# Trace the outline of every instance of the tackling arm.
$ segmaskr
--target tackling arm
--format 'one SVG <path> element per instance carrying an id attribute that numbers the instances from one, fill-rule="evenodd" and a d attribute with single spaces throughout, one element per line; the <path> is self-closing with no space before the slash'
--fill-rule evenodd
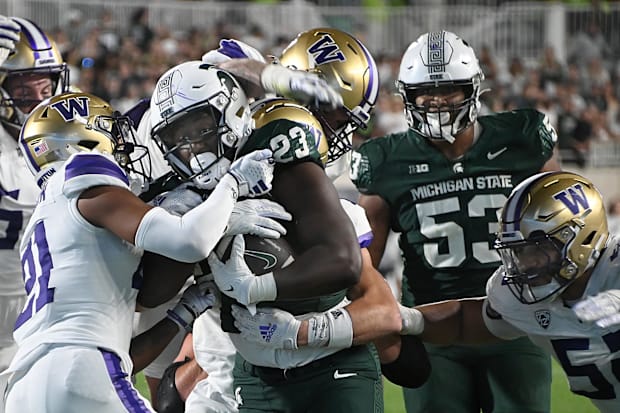
<path id="1" fill-rule="evenodd" d="M 351 222 L 341 205 L 336 190 L 320 166 L 310 162 L 302 163 L 283 167 L 274 180 L 272 193 L 274 200 L 283 205 L 295 219 L 287 237 L 298 253 L 294 262 L 285 268 L 274 271 L 278 298 L 302 298 L 330 293 L 351 287 L 359 281 L 361 266 L 361 256 L 355 232 Z"/>
<path id="2" fill-rule="evenodd" d="M 384 199 L 377 195 L 359 195 L 358 204 L 365 209 L 367 217 L 373 232 L 373 239 L 368 249 L 372 259 L 372 263 L 374 267 L 378 267 L 384 253 L 390 229 L 390 213 L 389 206 Z"/>

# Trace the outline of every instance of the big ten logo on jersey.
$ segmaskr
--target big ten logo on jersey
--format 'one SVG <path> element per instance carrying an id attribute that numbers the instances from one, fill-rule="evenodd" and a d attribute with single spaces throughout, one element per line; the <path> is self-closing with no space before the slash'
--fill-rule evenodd
<path id="1" fill-rule="evenodd" d="M 61 100 L 51 105 L 52 108 L 58 112 L 63 119 L 67 122 L 73 121 L 76 117 L 80 117 L 87 118 L 89 115 L 89 98 L 84 96 L 78 97 L 70 97 Z"/>
<path id="2" fill-rule="evenodd" d="M 553 199 L 561 201 L 573 214 L 578 214 L 580 210 L 580 206 L 585 210 L 589 209 L 590 207 L 587 197 L 581 185 L 582 184 L 576 184 L 568 188 L 553 195 Z"/>
<path id="3" fill-rule="evenodd" d="M 327 63 L 339 61 L 342 62 L 347 61 L 343 53 L 332 37 L 326 33 L 308 48 L 308 52 L 313 58 L 316 65 L 321 65 Z"/>
<path id="4" fill-rule="evenodd" d="M 413 164 L 408 167 L 410 175 L 430 172 L 430 169 L 428 164 L 424 163 L 422 164 Z"/>

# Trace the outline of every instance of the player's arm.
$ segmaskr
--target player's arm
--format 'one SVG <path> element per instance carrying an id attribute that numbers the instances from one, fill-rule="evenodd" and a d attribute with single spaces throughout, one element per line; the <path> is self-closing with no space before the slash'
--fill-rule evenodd
<path id="1" fill-rule="evenodd" d="M 209 309 L 212 308 L 216 301 L 216 296 L 208 289 L 206 284 L 198 282 L 192 285 L 185 290 L 179 301 L 172 309 L 168 310 L 166 317 L 161 320 L 148 330 L 133 338 L 131 342 L 129 354 L 133 362 L 134 372 L 139 372 L 151 363 L 165 348 L 181 329 L 189 333 L 196 318 Z"/>
<path id="2" fill-rule="evenodd" d="M 274 271 L 274 277 L 277 287 L 277 298 L 300 298 L 330 293 L 351 287 L 359 281 L 361 268 L 361 255 L 355 231 L 351 222 L 341 205 L 335 188 L 320 166 L 312 162 L 303 162 L 292 165 L 283 165 L 274 181 L 272 193 L 274 199 L 288 210 L 294 218 L 294 224 L 289 229 L 290 239 L 295 240 L 293 246 L 299 253 L 293 263 L 285 268 Z"/>
<path id="3" fill-rule="evenodd" d="M 489 330 L 486 319 L 483 315 L 485 298 L 469 298 L 471 299 L 450 300 L 417 306 L 412 309 L 402 308 L 401 315 L 406 321 L 410 316 L 417 317 L 416 310 L 424 317 L 422 323 L 414 327 L 413 323 L 409 327 L 419 335 L 422 340 L 431 343 L 443 345 L 460 344 L 479 344 L 491 342 L 496 342 L 500 339 Z M 496 313 L 495 317 L 500 316 Z"/>
<path id="4" fill-rule="evenodd" d="M 373 233 L 373 239 L 368 248 L 368 250 L 372 258 L 372 264 L 377 268 L 384 253 L 390 229 L 390 211 L 389 206 L 383 198 L 377 195 L 367 195 L 361 194 L 358 200 L 358 205 L 364 208 Z"/>
<path id="5" fill-rule="evenodd" d="M 553 151 L 553 155 L 552 156 L 543 166 L 540 171 L 541 172 L 556 171 L 560 171 L 561 167 L 557 148 L 556 147 Z"/>

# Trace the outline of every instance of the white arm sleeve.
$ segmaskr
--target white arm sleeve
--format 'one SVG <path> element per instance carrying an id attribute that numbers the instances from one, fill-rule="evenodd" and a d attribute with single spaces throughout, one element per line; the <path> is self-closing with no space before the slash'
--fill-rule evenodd
<path id="1" fill-rule="evenodd" d="M 206 258 L 223 235 L 238 195 L 238 186 L 234 177 L 226 174 L 210 195 L 207 200 L 180 217 L 175 216 L 158 207 L 152 209 L 147 212 L 141 221 L 135 236 L 135 245 L 146 250 L 183 262 L 191 263 L 200 261 Z"/>

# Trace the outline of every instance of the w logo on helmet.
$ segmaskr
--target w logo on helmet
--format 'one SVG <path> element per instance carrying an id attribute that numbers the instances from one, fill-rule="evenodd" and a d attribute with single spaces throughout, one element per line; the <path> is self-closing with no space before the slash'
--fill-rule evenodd
<path id="1" fill-rule="evenodd" d="M 344 62 L 346 59 L 343 53 L 330 35 L 326 34 L 322 38 L 310 46 L 308 51 L 313 57 L 316 65 L 320 65 L 336 61 Z"/>
<path id="2" fill-rule="evenodd" d="M 554 195 L 553 194 L 553 198 L 560 201 L 574 214 L 579 213 L 580 207 L 586 210 L 590 208 L 589 203 L 581 184 L 576 184 Z"/>
<path id="3" fill-rule="evenodd" d="M 66 99 L 56 102 L 50 106 L 57 111 L 61 115 L 63 119 L 67 122 L 74 120 L 77 116 L 85 118 L 89 116 L 89 98 L 84 96 L 80 97 L 70 97 Z"/>

